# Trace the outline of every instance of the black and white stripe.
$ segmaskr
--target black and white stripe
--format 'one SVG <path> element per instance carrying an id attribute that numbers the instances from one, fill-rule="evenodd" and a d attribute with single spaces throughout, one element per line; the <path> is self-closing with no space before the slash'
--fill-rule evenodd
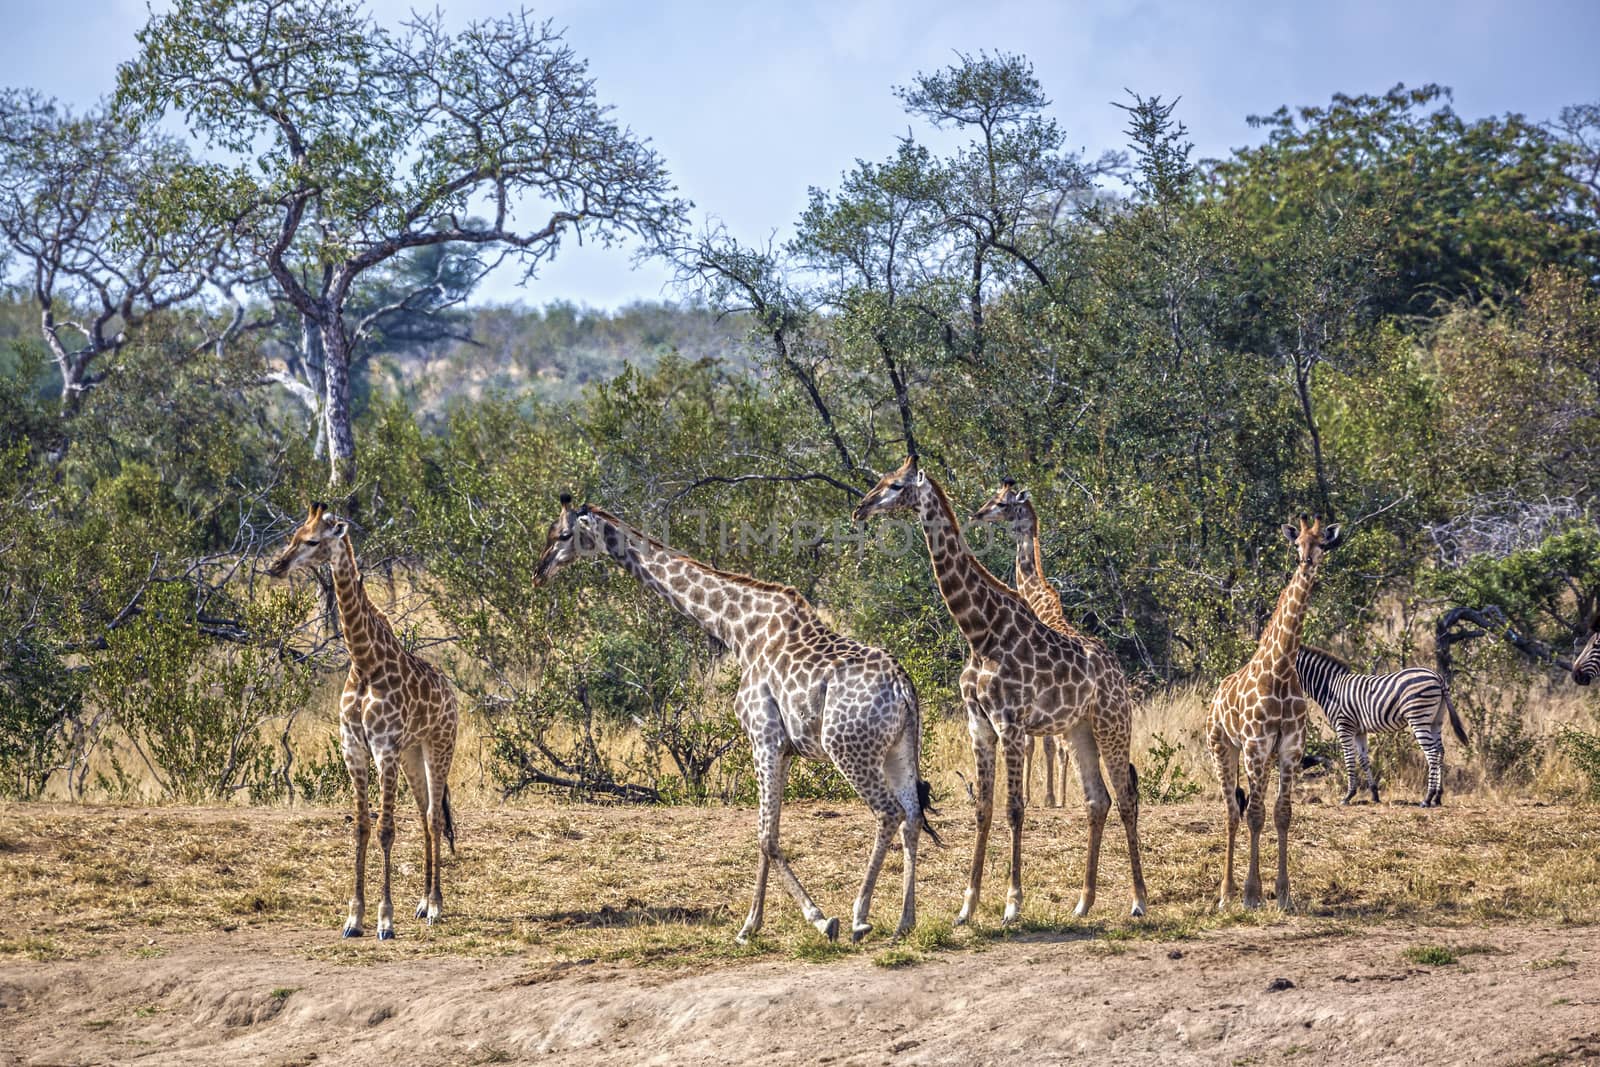
<path id="1" fill-rule="evenodd" d="M 1571 674 L 1574 681 L 1580 685 L 1588 685 L 1600 672 L 1600 619 L 1596 619 L 1584 637 L 1574 660 Z"/>
<path id="2" fill-rule="evenodd" d="M 1296 666 L 1304 692 L 1322 706 L 1341 743 L 1347 775 L 1347 792 L 1343 801 L 1348 803 L 1358 789 L 1358 763 L 1361 777 L 1368 783 L 1373 801 L 1378 802 L 1378 784 L 1371 770 L 1366 739 L 1368 733 L 1394 732 L 1409 728 L 1417 739 L 1428 765 L 1427 786 L 1421 806 L 1436 806 L 1441 802 L 1443 759 L 1442 728 L 1446 713 L 1456 737 L 1465 745 L 1467 738 L 1441 677 L 1430 669 L 1415 667 L 1384 675 L 1359 674 L 1335 655 L 1306 645 L 1297 651 Z"/>

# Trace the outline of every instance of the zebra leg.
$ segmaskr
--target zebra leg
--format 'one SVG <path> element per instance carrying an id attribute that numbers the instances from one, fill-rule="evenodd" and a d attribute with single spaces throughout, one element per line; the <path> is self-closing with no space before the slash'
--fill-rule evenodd
<path id="1" fill-rule="evenodd" d="M 1340 732 L 1339 738 L 1347 779 L 1347 790 L 1341 802 L 1344 806 L 1349 804 L 1356 794 L 1359 785 L 1357 755 L 1353 735 L 1346 732 Z"/>
<path id="2" fill-rule="evenodd" d="M 1356 733 L 1353 738 L 1363 779 L 1369 788 L 1372 803 L 1376 804 L 1380 803 L 1378 784 L 1376 777 L 1371 767 L 1366 737 L 1365 733 Z"/>
<path id="3" fill-rule="evenodd" d="M 1425 807 L 1440 806 L 1442 796 L 1443 747 L 1442 738 L 1435 730 L 1420 727 L 1415 732 L 1418 742 L 1422 749 L 1427 766 L 1427 783 L 1424 796 L 1420 806 Z"/>

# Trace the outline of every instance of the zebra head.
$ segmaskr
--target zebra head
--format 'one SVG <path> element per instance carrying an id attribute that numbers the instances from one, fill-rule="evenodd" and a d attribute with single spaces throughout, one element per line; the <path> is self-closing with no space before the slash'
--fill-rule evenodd
<path id="1" fill-rule="evenodd" d="M 1582 644 L 1574 659 L 1572 670 L 1572 679 L 1579 685 L 1588 685 L 1600 671 L 1600 628 L 1591 625 L 1589 633 L 1582 640 Z"/>

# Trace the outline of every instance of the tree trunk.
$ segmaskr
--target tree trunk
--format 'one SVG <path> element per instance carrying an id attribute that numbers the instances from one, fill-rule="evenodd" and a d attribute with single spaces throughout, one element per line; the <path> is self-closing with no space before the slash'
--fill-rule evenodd
<path id="1" fill-rule="evenodd" d="M 1295 375 L 1297 391 L 1312 444 L 1314 463 L 1322 513 L 1325 518 L 1332 518 L 1330 497 L 1319 431 L 1314 419 L 1312 403 L 1309 392 L 1309 379 L 1316 363 L 1297 355 L 1295 359 Z"/>
<path id="2" fill-rule="evenodd" d="M 324 395 L 324 425 L 330 469 L 329 484 L 331 488 L 347 488 L 352 485 L 356 474 L 355 448 L 351 421 L 349 347 L 341 317 L 335 314 L 322 326 Z"/>

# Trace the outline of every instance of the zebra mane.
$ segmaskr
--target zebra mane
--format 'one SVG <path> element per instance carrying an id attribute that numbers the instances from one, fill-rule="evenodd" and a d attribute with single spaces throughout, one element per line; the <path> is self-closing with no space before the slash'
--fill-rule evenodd
<path id="1" fill-rule="evenodd" d="M 1352 665 L 1343 657 L 1319 647 L 1303 644 L 1299 648 L 1305 652 L 1328 660 L 1348 671 L 1354 672 Z"/>

